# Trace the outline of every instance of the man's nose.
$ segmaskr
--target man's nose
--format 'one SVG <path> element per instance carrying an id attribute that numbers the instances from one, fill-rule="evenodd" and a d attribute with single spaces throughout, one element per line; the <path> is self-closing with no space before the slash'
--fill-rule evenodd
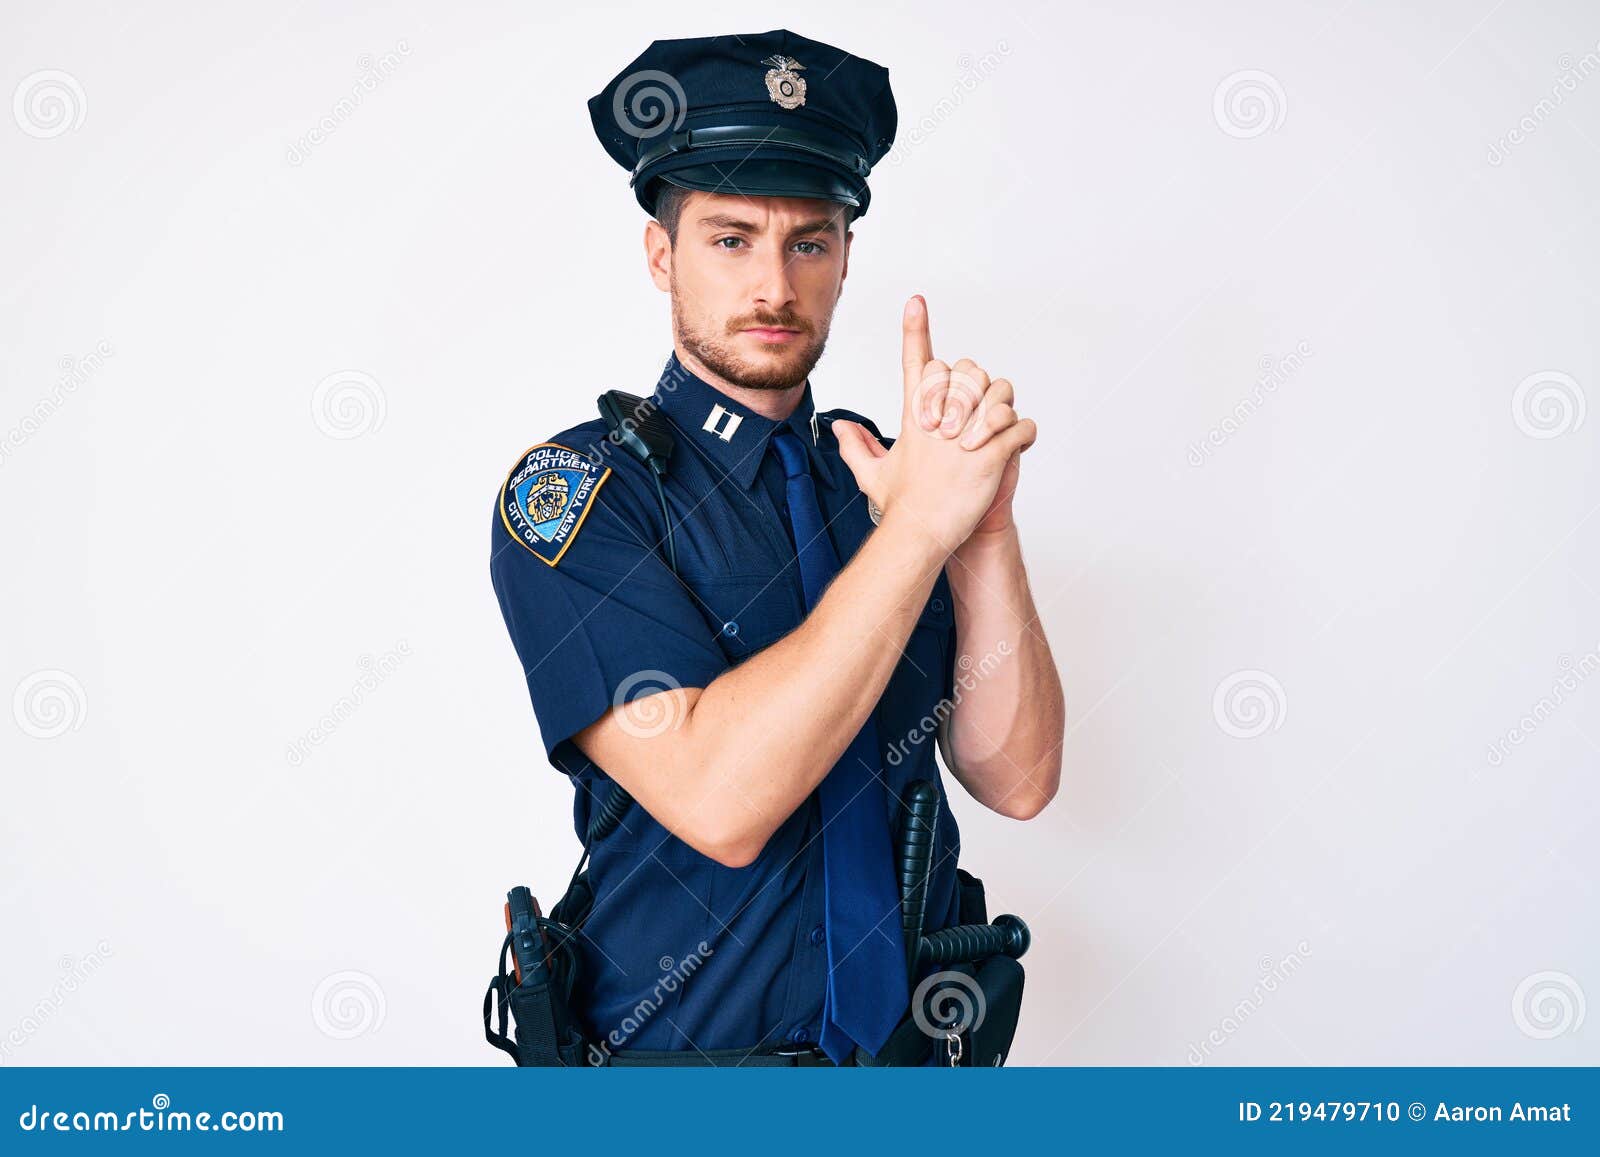
<path id="1" fill-rule="evenodd" d="M 780 250 L 776 253 L 764 255 L 761 259 L 762 263 L 759 279 L 752 292 L 755 302 L 773 311 L 779 311 L 790 305 L 795 299 L 795 292 L 789 274 L 789 254 Z"/>

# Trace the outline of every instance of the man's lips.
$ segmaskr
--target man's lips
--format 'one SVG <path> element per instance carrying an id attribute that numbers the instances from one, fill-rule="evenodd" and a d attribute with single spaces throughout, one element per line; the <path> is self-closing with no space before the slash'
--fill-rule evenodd
<path id="1" fill-rule="evenodd" d="M 799 336 L 802 331 L 783 327 L 751 327 L 742 331 L 745 333 L 750 334 L 761 340 L 769 342 L 784 342 Z"/>

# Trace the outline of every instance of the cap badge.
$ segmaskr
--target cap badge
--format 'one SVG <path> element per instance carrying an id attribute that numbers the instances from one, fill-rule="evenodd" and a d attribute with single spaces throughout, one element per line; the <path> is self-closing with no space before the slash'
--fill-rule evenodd
<path id="1" fill-rule="evenodd" d="M 805 67 L 793 59 L 778 54 L 760 62 L 771 66 L 765 77 L 766 86 L 771 100 L 785 109 L 794 109 L 805 104 L 806 81 L 796 74 Z"/>

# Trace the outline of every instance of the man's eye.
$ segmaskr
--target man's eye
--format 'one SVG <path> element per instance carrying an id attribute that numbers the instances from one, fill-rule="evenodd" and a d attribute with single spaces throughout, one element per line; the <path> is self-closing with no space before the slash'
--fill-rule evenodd
<path id="1" fill-rule="evenodd" d="M 798 246 L 810 246 L 811 249 L 803 251 L 808 255 L 826 252 L 826 246 L 814 241 L 802 241 L 797 243 Z"/>
<path id="2" fill-rule="evenodd" d="M 738 237 L 725 237 L 717 240 L 714 244 L 723 247 L 725 242 L 733 242 L 735 245 L 742 244 L 742 239 Z"/>

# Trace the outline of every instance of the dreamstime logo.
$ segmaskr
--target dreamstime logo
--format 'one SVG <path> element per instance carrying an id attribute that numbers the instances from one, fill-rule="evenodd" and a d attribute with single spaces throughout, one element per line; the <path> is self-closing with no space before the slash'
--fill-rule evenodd
<path id="1" fill-rule="evenodd" d="M 604 467 L 613 451 L 638 432 L 662 406 L 663 398 L 678 390 L 691 374 L 676 362 L 670 376 L 664 375 L 657 387 L 657 392 L 664 396 L 660 400 L 655 395 L 639 399 L 638 403 L 625 411 L 616 429 L 610 429 L 604 439 L 585 448 L 582 455 L 594 465 Z"/>
<path id="2" fill-rule="evenodd" d="M 912 393 L 912 412 L 921 418 L 942 419 L 941 428 L 948 433 L 959 431 L 975 416 L 981 422 L 987 413 L 986 390 L 977 377 L 963 370 L 942 368 L 942 364 L 926 371 Z"/>
<path id="3" fill-rule="evenodd" d="M 67 954 L 61 956 L 58 963 L 62 974 L 45 997 L 36 1002 L 26 1015 L 0 1039 L 0 1064 L 16 1049 L 23 1046 L 42 1029 L 46 1021 L 61 1009 L 70 995 L 76 992 L 113 952 L 110 944 L 102 939 L 96 945 L 94 950 L 82 956 Z"/>
<path id="4" fill-rule="evenodd" d="M 326 376 L 316 385 L 311 402 L 312 416 L 318 428 L 330 438 L 345 440 L 357 438 L 382 428 L 387 412 L 386 396 L 377 380 L 369 374 L 355 370 L 341 370 Z"/>
<path id="5" fill-rule="evenodd" d="M 1285 719 L 1287 704 L 1284 689 L 1275 677 L 1264 671 L 1249 669 L 1232 673 L 1220 683 L 1214 692 L 1213 709 L 1216 722 L 1225 733 L 1236 738 L 1254 738 L 1282 727 Z"/>
<path id="6" fill-rule="evenodd" d="M 687 114 L 687 97 L 681 85 L 670 73 L 658 70 L 643 70 L 629 75 L 620 82 L 613 96 L 612 110 L 614 121 L 625 133 L 636 138 L 647 139 L 680 128 Z"/>
<path id="7" fill-rule="evenodd" d="M 1190 1044 L 1188 1060 L 1194 1067 L 1203 1064 L 1213 1049 L 1219 1048 L 1244 1026 L 1245 1021 L 1263 1006 L 1267 997 L 1276 992 L 1287 979 L 1294 974 L 1312 953 L 1309 943 L 1303 939 L 1296 944 L 1296 949 L 1279 959 L 1264 955 L 1257 964 L 1262 976 L 1253 986 L 1251 994 L 1238 1002 L 1200 1044 Z"/>
<path id="8" fill-rule="evenodd" d="M 1518 1028 L 1528 1037 L 1541 1040 L 1551 1039 L 1577 1030 L 1582 1025 L 1586 1011 L 1586 1002 L 1582 988 L 1574 977 L 1559 971 L 1541 971 L 1527 977 L 1519 983 L 1511 999 L 1512 1017 Z"/>
<path id="9" fill-rule="evenodd" d="M 979 660 L 975 661 L 970 654 L 962 654 L 956 663 L 961 673 L 953 676 L 953 695 L 942 699 L 907 732 L 905 737 L 890 744 L 886 759 L 891 766 L 899 766 L 914 748 L 936 733 L 963 699 L 964 693 L 972 690 L 999 667 L 1002 659 L 1013 654 L 1009 640 L 1001 639 L 993 651 L 988 652 Z"/>
<path id="10" fill-rule="evenodd" d="M 997 41 L 994 49 L 975 58 L 971 53 L 961 53 L 956 60 L 960 75 L 948 94 L 938 100 L 930 111 L 914 119 L 902 118 L 899 124 L 895 142 L 886 158 L 891 165 L 899 166 L 911 151 L 931 137 L 943 123 L 953 116 L 968 96 L 997 71 L 1003 58 L 1009 56 L 1011 50 L 1007 40 Z"/>
<path id="11" fill-rule="evenodd" d="M 1259 363 L 1260 373 L 1250 394 L 1236 403 L 1229 415 L 1209 431 L 1203 439 L 1191 444 L 1188 450 L 1187 460 L 1192 467 L 1203 466 L 1208 456 L 1240 430 L 1246 421 L 1264 406 L 1267 396 L 1276 392 L 1312 353 L 1309 343 L 1301 339 L 1291 353 L 1275 361 L 1269 356 L 1264 356 Z"/>
<path id="12" fill-rule="evenodd" d="M 366 702 L 373 692 L 397 670 L 403 660 L 412 654 L 409 643 L 403 639 L 398 641 L 394 649 L 379 656 L 364 654 L 356 661 L 361 673 L 348 694 L 338 699 L 310 730 L 296 738 L 286 750 L 285 759 L 292 766 L 297 767 L 305 762 L 312 750 L 323 743 Z"/>
<path id="13" fill-rule="evenodd" d="M 386 997 L 379 983 L 369 974 L 353 970 L 345 970 L 328 975 L 317 985 L 311 1000 L 312 1019 L 319 1030 L 333 1039 L 350 1039 L 379 1031 L 386 1016 Z"/>
<path id="14" fill-rule="evenodd" d="M 339 127 L 348 120 L 378 86 L 397 70 L 402 59 L 409 56 L 411 50 L 407 41 L 399 40 L 393 50 L 375 58 L 370 54 L 364 54 L 357 58 L 358 77 L 351 87 L 350 94 L 336 102 L 329 113 L 323 115 L 314 127 L 291 143 L 286 154 L 286 159 L 290 165 L 297 167 L 304 163 L 312 150 L 324 142 Z"/>
<path id="15" fill-rule="evenodd" d="M 931 974 L 919 983 L 912 997 L 912 1016 L 917 1026 L 926 1036 L 941 1039 L 978 1029 L 986 1017 L 986 999 L 975 978 L 963 972 L 951 970 Z"/>
<path id="16" fill-rule="evenodd" d="M 245 1110 L 205 1111 L 173 1110 L 171 1096 L 161 1091 L 150 1098 L 150 1107 L 124 1111 L 103 1108 L 53 1111 L 32 1104 L 18 1116 L 19 1129 L 29 1133 L 111 1133 L 134 1132 L 167 1134 L 284 1132 L 284 1114 L 280 1111 Z"/>
<path id="17" fill-rule="evenodd" d="M 613 698 L 613 706 L 619 709 L 617 719 L 624 732 L 637 738 L 652 738 L 680 726 L 685 717 L 681 698 L 668 699 L 661 693 L 681 689 L 681 684 L 670 674 L 657 670 L 645 670 L 630 675 L 619 685 Z"/>
<path id="18" fill-rule="evenodd" d="M 36 739 L 53 739 L 81 728 L 87 713 L 87 701 L 83 686 L 75 676 L 64 670 L 48 669 L 35 672 L 25 677 L 18 685 L 13 695 L 13 712 L 15 720 L 24 733 Z"/>
<path id="19" fill-rule="evenodd" d="M 1580 685 L 1600 668 L 1600 643 L 1575 661 L 1570 655 L 1560 655 L 1557 664 L 1561 672 L 1551 687 L 1550 694 L 1539 699 L 1528 712 L 1521 716 L 1515 725 L 1489 746 L 1486 760 L 1491 767 L 1499 767 L 1509 755 L 1511 747 L 1520 746 L 1576 692 Z"/>
<path id="20" fill-rule="evenodd" d="M 1538 439 L 1550 439 L 1577 431 L 1583 424 L 1586 414 L 1586 399 L 1582 388 L 1572 376 L 1557 370 L 1541 370 L 1524 378 L 1515 389 L 1511 402 L 1512 416 L 1518 428 L 1527 436 Z"/>
<path id="21" fill-rule="evenodd" d="M 1258 70 L 1244 70 L 1230 74 L 1221 81 L 1214 92 L 1213 111 L 1215 122 L 1224 133 L 1238 139 L 1248 139 L 1260 136 L 1281 126 L 1286 118 L 1287 105 L 1285 92 L 1276 78 L 1269 73 Z"/>
<path id="22" fill-rule="evenodd" d="M 1521 117 L 1515 126 L 1490 144 L 1487 157 L 1489 165 L 1497 167 L 1505 161 L 1513 148 L 1522 143 L 1544 123 L 1564 101 L 1565 96 L 1577 90 L 1579 82 L 1600 69 L 1600 42 L 1594 48 L 1574 63 L 1571 54 L 1562 54 L 1558 59 L 1559 74 L 1550 89 L 1550 96 L 1537 101 L 1528 114 Z"/>
<path id="23" fill-rule="evenodd" d="M 598 1042 L 590 1043 L 588 1047 L 588 1062 L 596 1067 L 603 1066 L 613 1049 L 624 1047 L 626 1043 L 660 1008 L 667 997 L 675 993 L 686 984 L 688 978 L 702 966 L 714 950 L 703 939 L 679 961 L 665 954 L 657 962 L 662 973 L 650 992 L 637 1003 L 616 1027 L 611 1030 Z"/>
<path id="24" fill-rule="evenodd" d="M 58 137 L 81 126 L 86 116 L 86 96 L 80 83 L 69 73 L 57 70 L 42 70 L 29 75 L 20 82 L 14 93 L 13 108 L 15 122 L 25 134 L 38 139 L 48 139 Z"/>
<path id="25" fill-rule="evenodd" d="M 101 339 L 89 354 L 76 358 L 64 354 L 58 363 L 61 373 L 50 392 L 37 400 L 31 410 L 20 419 L 17 424 L 0 437 L 0 465 L 4 464 L 12 451 L 26 443 L 58 412 L 69 398 L 97 372 L 114 352 L 109 343 Z"/>

